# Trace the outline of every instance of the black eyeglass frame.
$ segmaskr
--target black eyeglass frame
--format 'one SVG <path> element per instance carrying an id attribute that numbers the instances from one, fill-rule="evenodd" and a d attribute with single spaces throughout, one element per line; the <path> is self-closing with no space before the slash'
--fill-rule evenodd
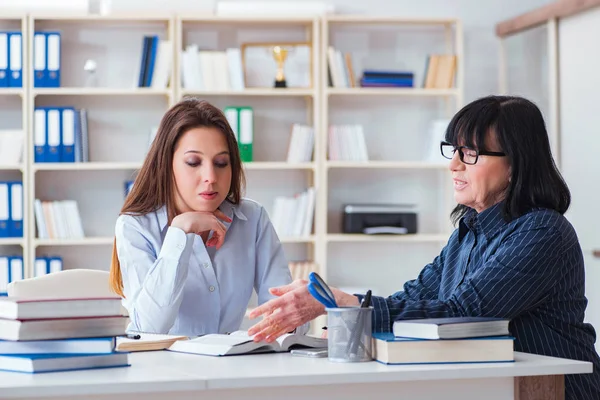
<path id="1" fill-rule="evenodd" d="M 496 156 L 501 157 L 507 155 L 503 152 L 496 152 L 481 150 L 474 149 L 467 146 L 455 146 L 450 143 L 445 141 L 440 141 L 440 151 L 443 157 L 448 159 L 452 159 L 452 157 L 448 157 L 444 154 L 443 149 L 444 146 L 453 146 L 453 155 L 457 150 L 459 153 L 459 157 L 461 161 L 465 164 L 470 165 L 475 165 L 478 160 L 480 155 L 489 156 Z M 468 163 L 464 161 L 464 156 L 463 149 L 467 149 L 475 152 L 475 161 L 472 163 Z"/>

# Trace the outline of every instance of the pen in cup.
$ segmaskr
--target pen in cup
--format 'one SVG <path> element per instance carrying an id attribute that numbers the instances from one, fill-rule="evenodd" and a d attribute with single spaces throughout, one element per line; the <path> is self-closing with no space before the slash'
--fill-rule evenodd
<path id="1" fill-rule="evenodd" d="M 357 353 L 358 347 L 361 343 L 361 336 L 363 329 L 363 313 L 359 310 L 355 326 L 353 331 L 352 331 L 350 340 L 348 344 L 348 355 Z M 372 290 L 367 290 L 366 294 L 361 303 L 360 308 L 362 309 L 370 307 L 371 302 Z M 364 346 L 360 346 L 365 350 Z"/>

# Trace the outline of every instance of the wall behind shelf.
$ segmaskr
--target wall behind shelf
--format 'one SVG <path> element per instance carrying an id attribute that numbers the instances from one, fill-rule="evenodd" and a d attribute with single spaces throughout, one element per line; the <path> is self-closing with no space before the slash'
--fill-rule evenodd
<path id="1" fill-rule="evenodd" d="M 393 2 L 386 0 L 372 0 L 367 2 L 356 0 L 324 0 L 324 2 L 335 6 L 338 13 L 385 15 L 401 15 L 409 17 L 439 18 L 454 17 L 462 19 L 465 38 L 465 101 L 469 101 L 481 96 L 498 92 L 498 46 L 494 31 L 494 23 L 550 3 L 552 0 L 488 0 L 481 2 L 470 0 L 397 0 Z M 132 11 L 172 11 L 176 12 L 189 11 L 205 12 L 214 10 L 217 0 L 206 0 L 199 2 L 191 2 L 187 0 L 122 0 L 113 3 L 113 10 L 125 12 Z"/>

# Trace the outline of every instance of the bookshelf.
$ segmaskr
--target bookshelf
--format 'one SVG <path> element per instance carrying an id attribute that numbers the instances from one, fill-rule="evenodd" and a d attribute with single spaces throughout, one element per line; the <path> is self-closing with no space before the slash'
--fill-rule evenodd
<path id="1" fill-rule="evenodd" d="M 161 116 L 176 101 L 174 88 L 157 89 L 148 87 L 135 87 L 143 35 L 157 34 L 161 39 L 174 40 L 175 22 L 173 16 L 157 16 L 118 15 L 112 16 L 41 14 L 28 15 L 28 57 L 33 58 L 35 31 L 57 31 L 61 33 L 61 86 L 56 88 L 34 87 L 31 78 L 28 87 L 28 126 L 34 127 L 34 111 L 36 107 L 73 107 L 86 110 L 89 130 L 89 163 L 34 163 L 33 129 L 29 129 L 27 149 L 28 165 L 28 225 L 29 230 L 27 252 L 26 276 L 33 276 L 33 259 L 42 256 L 62 256 L 64 269 L 87 268 L 108 270 L 113 240 L 114 223 L 124 200 L 124 182 L 133 179 L 136 172 L 141 166 L 149 140 L 151 130 L 158 125 Z M 41 239 L 37 237 L 33 202 L 37 198 L 44 200 L 76 200 L 86 238 Z M 83 67 L 87 59 L 94 59 L 98 64 L 95 83 L 87 84 Z M 34 72 L 31 64 L 27 71 L 30 77 Z"/>
<path id="2" fill-rule="evenodd" d="M 358 291 L 372 289 L 376 295 L 387 295 L 400 288 L 404 281 L 415 278 L 423 266 L 433 260 L 447 240 L 451 231 L 448 215 L 454 204 L 446 162 L 430 162 L 419 156 L 426 137 L 428 119 L 451 117 L 463 103 L 463 35 L 460 21 L 453 19 L 419 19 L 352 15 L 323 18 L 321 71 L 323 113 L 319 139 L 323 148 L 328 142 L 328 130 L 331 125 L 352 123 L 363 125 L 369 161 L 321 160 L 321 180 L 324 190 L 320 191 L 316 229 L 325 242 L 317 258 L 322 273 L 331 285 Z M 342 214 L 344 204 L 377 204 L 412 203 L 417 205 L 418 233 L 398 236 L 378 236 L 342 233 Z M 457 64 L 453 86 L 442 88 L 423 88 L 427 72 L 426 61 L 429 53 L 456 54 Z M 359 81 L 360 70 L 381 70 L 414 71 L 414 87 L 363 87 Z M 351 66 L 345 65 L 348 88 L 336 85 L 327 55 L 330 46 L 351 58 Z"/>
<path id="3" fill-rule="evenodd" d="M 315 144 L 314 149 L 314 162 L 292 163 L 285 162 L 292 123 L 299 123 L 318 128 L 320 112 L 320 91 L 318 66 L 320 42 L 320 21 L 315 18 L 276 18 L 270 17 L 258 18 L 218 17 L 210 15 L 187 15 L 177 17 L 176 32 L 179 39 L 176 65 L 183 66 L 182 53 L 189 45 L 199 45 L 203 50 L 222 51 L 231 48 L 241 48 L 246 42 L 265 43 L 310 42 L 313 61 L 310 72 L 312 76 L 312 86 L 279 88 L 265 87 L 253 87 L 245 72 L 246 86 L 243 90 L 201 90 L 185 86 L 184 72 L 176 75 L 177 98 L 192 96 L 203 98 L 223 109 L 230 106 L 238 107 L 245 106 L 252 107 L 254 114 L 254 161 L 244 163 L 247 182 L 246 195 L 258 201 L 272 214 L 274 197 L 278 195 L 291 196 L 311 186 L 318 186 L 319 155 L 325 151 Z M 322 243 L 316 234 L 305 237 L 279 237 L 289 260 L 314 260 L 316 249 Z M 275 70 L 266 72 L 275 78 Z"/>
<path id="4" fill-rule="evenodd" d="M 247 178 L 247 196 L 260 202 L 272 214 L 275 195 L 291 196 L 313 185 L 317 190 L 313 228 L 309 236 L 281 237 L 288 260 L 315 260 L 321 273 L 332 285 L 345 287 L 369 285 L 386 290 L 392 285 L 395 289 L 435 256 L 450 234 L 448 215 L 454 204 L 446 164 L 421 160 L 411 148 L 422 149 L 428 121 L 433 118 L 449 118 L 463 103 L 463 42 L 461 21 L 367 16 L 285 17 L 220 17 L 212 15 L 133 15 L 85 16 L 39 14 L 0 19 L 5 26 L 21 28 L 26 46 L 24 54 L 24 89 L 0 88 L 0 102 L 10 105 L 12 129 L 22 127 L 27 133 L 25 158 L 22 166 L 0 166 L 0 178 L 23 178 L 25 190 L 25 233 L 23 239 L 0 239 L 0 252 L 23 248 L 27 277 L 33 276 L 33 259 L 45 254 L 62 256 L 65 269 L 90 268 L 108 270 L 115 221 L 123 200 L 123 182 L 134 178 L 146 152 L 149 133 L 169 107 L 188 95 L 206 99 L 220 108 L 248 106 L 254 110 L 254 159 L 243 164 Z M 219 52 L 248 42 L 310 42 L 312 86 L 287 88 L 249 87 L 242 90 L 202 90 L 186 87 L 182 70 L 182 51 L 194 44 Z M 84 163 L 35 163 L 33 149 L 34 109 L 40 106 L 72 106 L 88 110 L 91 161 Z M 419 234 L 400 236 L 373 236 L 340 233 L 341 206 L 347 202 L 419 202 Z M 328 87 L 327 47 L 332 44 L 352 54 L 357 74 L 364 68 L 410 69 L 416 73 L 415 88 Z M 78 239 L 40 239 L 36 236 L 34 198 L 49 200 L 76 199 L 87 237 Z M 153 34 L 173 41 L 174 49 L 169 87 L 162 89 L 134 87 L 134 73 L 138 69 L 142 36 Z M 33 35 L 37 29 L 62 32 L 62 87 L 37 89 L 32 82 Z M 370 161 L 330 161 L 327 155 L 328 125 L 347 122 L 363 124 Z M 421 89 L 427 52 L 453 52 L 458 58 L 455 86 L 444 89 Z M 307 124 L 315 129 L 313 162 L 287 163 L 286 159 L 293 123 Z M 98 60 L 97 86 L 85 87 L 84 62 L 90 58 Z M 376 253 L 379 259 L 404 260 L 412 266 L 399 272 L 392 263 L 365 267 Z M 402 128 L 390 133 L 389 126 Z M 361 279 L 370 272 L 371 280 Z"/>

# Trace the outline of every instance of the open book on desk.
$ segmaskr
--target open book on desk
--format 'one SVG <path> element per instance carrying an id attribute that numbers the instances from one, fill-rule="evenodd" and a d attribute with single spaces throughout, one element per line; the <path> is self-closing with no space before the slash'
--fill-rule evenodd
<path id="1" fill-rule="evenodd" d="M 180 341 L 176 341 L 167 348 L 171 351 L 216 356 L 248 354 L 272 352 L 286 352 L 296 348 L 327 348 L 327 339 L 295 334 L 285 334 L 272 343 L 262 342 L 257 343 L 253 341 L 253 337 L 249 336 L 246 331 L 237 331 L 230 334 L 209 334 L 188 340 Z"/>

